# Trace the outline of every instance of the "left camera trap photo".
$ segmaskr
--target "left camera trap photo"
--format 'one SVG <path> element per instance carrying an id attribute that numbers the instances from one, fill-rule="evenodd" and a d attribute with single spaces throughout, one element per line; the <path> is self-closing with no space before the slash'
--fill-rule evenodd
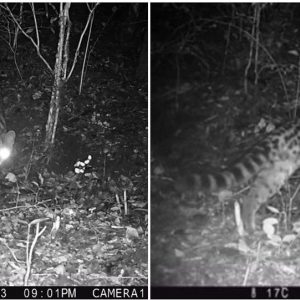
<path id="1" fill-rule="evenodd" d="M 0 65 L 0 174 L 1 196 L 0 219 L 1 234 L 0 251 L 0 286 L 100 286 L 141 287 L 138 293 L 148 284 L 148 3 L 48 3 L 0 3 L 1 24 Z M 147 294 L 137 295 L 144 299 Z"/>

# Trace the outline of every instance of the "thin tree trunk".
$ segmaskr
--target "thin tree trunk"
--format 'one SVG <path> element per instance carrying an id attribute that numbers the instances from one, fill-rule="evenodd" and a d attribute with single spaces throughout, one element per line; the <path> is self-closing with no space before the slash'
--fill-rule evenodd
<path id="1" fill-rule="evenodd" d="M 54 144 L 56 131 L 58 120 L 60 108 L 61 93 L 64 83 L 66 73 L 62 66 L 66 67 L 66 64 L 63 63 L 63 58 L 67 61 L 68 54 L 64 53 L 64 49 L 68 49 L 68 45 L 65 44 L 69 42 L 69 38 L 65 38 L 66 28 L 68 34 L 70 24 L 68 23 L 69 19 L 69 13 L 70 3 L 66 3 L 65 5 L 61 4 L 60 9 L 60 28 L 59 41 L 58 45 L 55 65 L 54 76 L 54 81 L 51 98 L 49 111 L 48 118 L 46 126 L 46 136 L 45 145 L 47 149 Z"/>

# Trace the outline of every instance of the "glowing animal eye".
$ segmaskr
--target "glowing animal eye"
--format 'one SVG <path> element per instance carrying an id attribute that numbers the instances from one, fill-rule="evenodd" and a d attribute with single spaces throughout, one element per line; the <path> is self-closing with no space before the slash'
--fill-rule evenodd
<path id="1" fill-rule="evenodd" d="M 0 148 L 0 158 L 2 161 L 7 159 L 10 155 L 11 153 L 10 149 L 6 148 L 7 147 L 4 147 Z"/>

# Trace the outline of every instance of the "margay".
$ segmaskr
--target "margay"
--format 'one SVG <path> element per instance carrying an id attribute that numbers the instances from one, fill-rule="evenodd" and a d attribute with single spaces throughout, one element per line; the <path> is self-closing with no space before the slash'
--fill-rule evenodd
<path id="1" fill-rule="evenodd" d="M 177 183 L 179 190 L 190 190 L 216 192 L 249 182 L 250 188 L 243 199 L 242 206 L 242 219 L 247 232 L 255 230 L 255 219 L 256 213 L 262 204 L 267 202 L 283 185 L 289 178 L 300 166 L 300 122 L 280 127 L 272 132 L 260 143 L 253 148 L 240 162 L 236 163 L 233 167 L 218 174 L 207 174 L 203 175 L 197 174 L 190 174 L 181 178 Z"/>
<path id="2" fill-rule="evenodd" d="M 15 141 L 15 137 L 16 135 L 14 130 L 7 131 L 6 127 L 6 123 L 3 115 L 0 111 L 0 165 L 10 156 L 13 149 L 13 146 Z"/>

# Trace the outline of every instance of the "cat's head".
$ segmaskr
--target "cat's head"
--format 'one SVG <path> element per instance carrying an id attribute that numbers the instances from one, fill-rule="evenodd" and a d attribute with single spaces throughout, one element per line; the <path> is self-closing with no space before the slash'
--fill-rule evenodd
<path id="1" fill-rule="evenodd" d="M 9 158 L 12 152 L 16 134 L 15 135 L 15 131 L 8 131 L 8 132 L 1 135 L 0 138 L 0 165 L 6 160 Z"/>

